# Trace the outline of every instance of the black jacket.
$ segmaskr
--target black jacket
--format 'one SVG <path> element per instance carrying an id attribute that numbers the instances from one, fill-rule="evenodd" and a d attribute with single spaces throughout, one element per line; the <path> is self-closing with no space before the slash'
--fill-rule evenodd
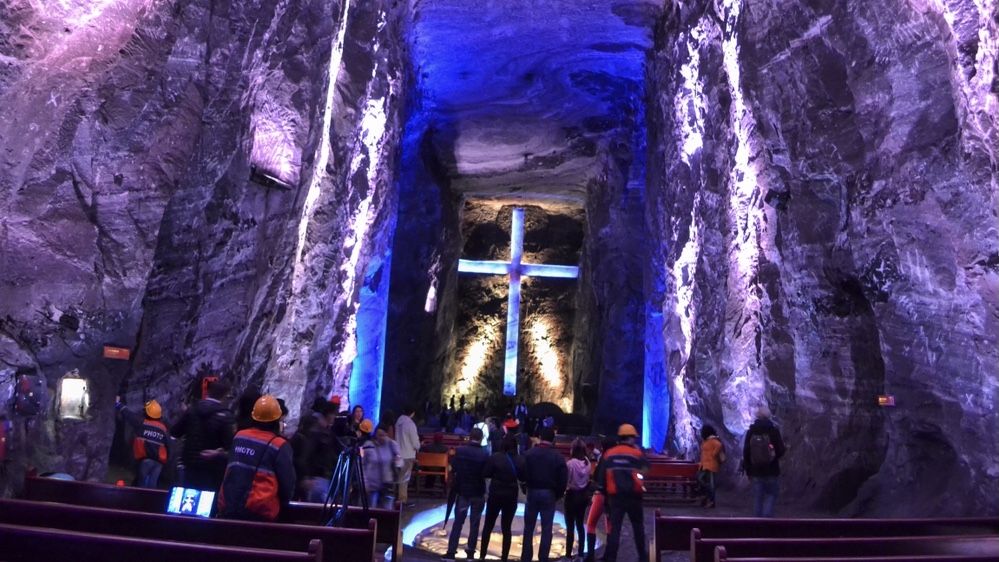
<path id="1" fill-rule="evenodd" d="M 452 463 L 452 468 L 455 474 L 457 490 L 460 496 L 469 497 L 475 497 L 484 496 L 486 491 L 484 470 L 489 457 L 488 452 L 478 444 L 470 444 L 457 447 Z"/>
<path id="2" fill-rule="evenodd" d="M 485 466 L 484 477 L 490 479 L 489 490 L 490 497 L 504 497 L 517 496 L 519 492 L 519 482 L 524 481 L 526 477 L 526 464 L 523 457 L 515 453 L 511 454 L 499 452 L 492 454 Z"/>
<path id="3" fill-rule="evenodd" d="M 549 489 L 554 491 L 557 497 L 562 497 L 566 490 L 568 479 L 568 470 L 563 455 L 549 443 L 541 442 L 526 452 L 524 456 L 527 470 L 526 482 L 528 489 Z"/>
<path id="4" fill-rule="evenodd" d="M 779 460 L 785 455 L 786 448 L 779 430 L 772 420 L 765 418 L 755 420 L 748 430 L 744 441 L 743 464 L 747 477 L 774 477 L 779 476 L 780 472 Z M 757 469 L 753 467 L 750 457 L 750 439 L 754 434 L 769 434 L 775 455 L 774 460 L 765 469 Z"/>
<path id="5" fill-rule="evenodd" d="M 228 451 L 234 436 L 235 418 L 228 408 L 218 401 L 205 399 L 198 402 L 188 409 L 185 413 L 171 429 L 170 433 L 176 438 L 185 438 L 181 460 L 187 468 L 203 468 L 220 463 L 225 467 L 225 460 L 207 461 L 200 457 L 201 451 L 221 448 Z"/>

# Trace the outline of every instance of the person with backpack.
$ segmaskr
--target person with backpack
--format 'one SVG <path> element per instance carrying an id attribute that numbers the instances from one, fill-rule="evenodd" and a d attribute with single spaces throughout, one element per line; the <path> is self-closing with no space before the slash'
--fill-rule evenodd
<path id="1" fill-rule="evenodd" d="M 702 504 L 706 508 L 715 508 L 716 476 L 719 471 L 720 464 L 726 460 L 723 444 L 717 436 L 714 428 L 710 425 L 704 425 L 701 430 L 702 443 L 701 448 L 701 460 L 696 479 L 706 494 Z"/>
<path id="2" fill-rule="evenodd" d="M 754 516 L 759 517 L 772 517 L 779 490 L 778 479 L 780 472 L 779 460 L 784 456 L 786 448 L 779 430 L 772 420 L 770 410 L 765 406 L 758 409 L 755 420 L 748 430 L 745 439 L 743 455 L 743 466 L 752 483 L 754 499 Z"/>
<path id="3" fill-rule="evenodd" d="M 236 427 L 236 420 L 224 401 L 228 394 L 230 386 L 225 381 L 213 380 L 207 383 L 206 397 L 185 410 L 183 416 L 173 425 L 170 432 L 173 437 L 184 440 L 180 461 L 183 465 L 183 487 L 201 490 L 219 490 L 228 463 L 227 452 L 232 444 Z"/>
<path id="4" fill-rule="evenodd" d="M 253 521 L 276 521 L 281 509 L 289 503 L 295 488 L 296 476 L 291 445 L 280 435 L 281 419 L 286 413 L 278 399 L 270 395 L 263 395 L 256 402 L 251 412 L 252 426 L 235 434 L 229 453 L 229 463 L 226 469 L 218 498 L 219 516 L 223 518 Z"/>
<path id="5" fill-rule="evenodd" d="M 624 516 L 627 515 L 631 523 L 639 562 L 649 562 L 649 554 L 644 525 L 643 496 L 645 488 L 642 480 L 650 467 L 642 449 L 637 445 L 639 434 L 633 425 L 625 423 L 619 426 L 618 433 L 619 443 L 603 453 L 596 472 L 597 486 L 604 491 L 609 508 L 611 532 L 608 536 L 603 562 L 616 562 Z"/>

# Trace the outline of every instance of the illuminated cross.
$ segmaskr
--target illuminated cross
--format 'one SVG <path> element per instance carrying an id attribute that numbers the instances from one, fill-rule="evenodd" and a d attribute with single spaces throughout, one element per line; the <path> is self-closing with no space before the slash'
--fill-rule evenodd
<path id="1" fill-rule="evenodd" d="M 512 396 L 516 395 L 516 380 L 519 339 L 521 276 L 528 276 L 558 278 L 578 278 L 578 266 L 531 264 L 521 263 L 523 251 L 523 230 L 524 208 L 514 208 L 512 216 L 511 241 L 511 257 L 509 262 L 469 260 L 459 259 L 458 273 L 473 273 L 493 275 L 510 275 L 507 317 L 506 349 L 504 371 L 504 395 Z"/>

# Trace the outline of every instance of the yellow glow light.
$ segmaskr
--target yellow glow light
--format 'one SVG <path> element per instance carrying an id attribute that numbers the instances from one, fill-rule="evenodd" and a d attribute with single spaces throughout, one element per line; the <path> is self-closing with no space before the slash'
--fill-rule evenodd
<path id="1" fill-rule="evenodd" d="M 499 331 L 494 324 L 484 326 L 478 337 L 468 349 L 459 372 L 459 378 L 456 384 L 455 393 L 459 395 L 465 395 L 469 394 L 482 371 L 490 354 L 495 348 Z"/>
<path id="2" fill-rule="evenodd" d="M 564 386 L 564 379 L 561 368 L 561 357 L 551 340 L 551 330 L 547 320 L 541 319 L 532 323 L 530 330 L 531 339 L 541 370 L 542 377 L 549 387 L 561 390 Z"/>

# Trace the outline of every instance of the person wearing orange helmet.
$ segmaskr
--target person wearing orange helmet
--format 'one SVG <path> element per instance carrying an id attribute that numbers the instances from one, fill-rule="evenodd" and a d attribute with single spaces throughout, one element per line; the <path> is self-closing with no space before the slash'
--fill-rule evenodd
<path id="1" fill-rule="evenodd" d="M 604 491 L 608 503 L 611 531 L 608 537 L 606 549 L 603 560 L 609 562 L 616 561 L 624 515 L 627 514 L 632 526 L 639 562 L 649 562 L 649 555 L 645 537 L 643 506 L 642 498 L 645 491 L 643 481 L 644 475 L 648 470 L 648 462 L 642 449 L 636 444 L 638 432 L 632 424 L 620 424 L 618 431 L 619 444 L 604 452 L 596 470 L 597 487 Z"/>
<path id="2" fill-rule="evenodd" d="M 229 454 L 229 462 L 225 472 L 218 500 L 219 515 L 224 518 L 261 521 L 275 521 L 282 507 L 290 501 L 296 485 L 296 477 L 291 446 L 281 435 L 281 418 L 288 412 L 275 397 L 265 394 L 256 401 L 251 414 L 252 426 L 235 434 Z"/>
<path id="3" fill-rule="evenodd" d="M 134 431 L 133 448 L 133 454 L 137 464 L 136 484 L 140 487 L 147 488 L 157 488 L 160 475 L 168 457 L 168 443 L 170 435 L 166 427 L 162 422 L 162 408 L 156 400 L 147 401 L 141 413 L 130 410 L 123 405 L 119 398 L 116 402 L 116 409 L 121 417 Z"/>

